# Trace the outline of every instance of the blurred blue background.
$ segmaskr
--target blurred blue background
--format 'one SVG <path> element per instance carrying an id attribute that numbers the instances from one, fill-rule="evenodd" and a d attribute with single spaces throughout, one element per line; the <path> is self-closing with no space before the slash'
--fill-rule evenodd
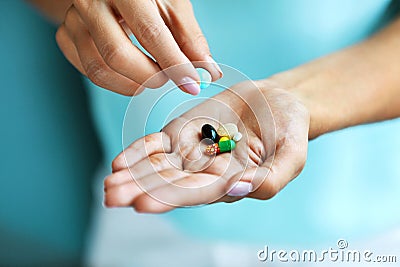
<path id="1" fill-rule="evenodd" d="M 0 4 L 2 15 L 0 19 L 1 134 L 0 177 L 0 266 L 76 266 L 80 264 L 91 211 L 91 179 L 102 156 L 88 109 L 88 99 L 80 76 L 65 60 L 56 46 L 54 36 L 56 30 L 21 0 L 2 0 Z M 233 238 L 232 232 L 237 231 L 236 239 L 263 243 L 270 240 L 286 242 L 315 241 L 325 242 L 343 234 L 356 237 L 390 228 L 399 224 L 398 208 L 399 169 L 400 125 L 399 120 L 384 123 L 352 128 L 322 137 L 311 143 L 308 162 L 303 174 L 267 205 L 250 200 L 232 205 L 228 210 L 222 205 L 209 206 L 201 209 L 181 210 L 162 216 L 172 221 L 190 236 L 224 239 Z M 249 1 L 246 8 L 238 1 L 216 1 L 206 3 L 201 0 L 194 3 L 197 14 L 217 60 L 237 68 L 254 79 L 260 79 L 359 41 L 381 26 L 396 11 L 391 5 L 397 1 L 368 0 L 359 8 L 360 2 L 330 1 L 331 6 L 318 0 L 307 0 L 308 5 L 291 1 Z M 106 157 L 106 165 L 120 150 L 122 117 L 129 99 L 94 87 L 89 89 L 96 125 Z M 229 3 L 229 10 L 235 14 L 247 14 L 256 9 L 252 16 L 241 20 L 242 29 L 231 27 L 239 18 L 230 14 L 220 14 Z M 258 20 L 280 26 L 265 28 L 265 36 L 260 36 L 260 30 L 254 26 Z M 235 209 L 245 210 L 252 207 L 251 216 L 242 216 L 240 221 L 236 219 Z M 351 10 L 351 15 L 340 17 L 340 10 Z M 297 19 L 287 19 L 293 11 L 298 15 Z M 230 215 L 235 221 L 231 226 L 226 223 Z M 268 4 L 271 9 L 268 18 L 264 13 Z M 235 40 L 235 45 L 227 46 L 228 40 Z M 258 38 L 264 43 L 261 50 L 261 42 L 249 42 Z M 318 13 L 317 4 L 325 9 Z M 266 221 L 254 220 L 257 216 Z M 270 41 L 270 36 L 278 37 Z"/>
<path id="2" fill-rule="evenodd" d="M 54 37 L 56 29 L 46 22 L 30 7 L 21 0 L 1 0 L 0 7 L 2 14 L 0 18 L 0 67 L 1 87 L 0 110 L 1 122 L 0 145 L 1 149 L 0 162 L 0 266 L 77 266 L 81 260 L 87 224 L 90 214 L 91 178 L 95 168 L 101 157 L 87 107 L 87 100 L 80 76 L 63 57 L 56 45 Z"/>

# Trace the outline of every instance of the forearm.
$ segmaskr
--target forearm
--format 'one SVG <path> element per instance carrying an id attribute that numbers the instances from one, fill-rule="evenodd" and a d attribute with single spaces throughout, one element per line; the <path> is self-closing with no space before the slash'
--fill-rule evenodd
<path id="1" fill-rule="evenodd" d="M 314 138 L 324 133 L 355 125 L 400 117 L 400 18 L 375 36 L 357 45 L 322 58 L 289 71 L 278 74 L 270 79 L 284 85 L 301 98 L 309 110 L 311 116 L 309 137 Z"/>
<path id="2" fill-rule="evenodd" d="M 73 0 L 29 0 L 27 1 L 31 3 L 35 6 L 47 17 L 57 24 L 59 24 L 63 21 L 65 14 L 65 13 L 71 4 Z"/>

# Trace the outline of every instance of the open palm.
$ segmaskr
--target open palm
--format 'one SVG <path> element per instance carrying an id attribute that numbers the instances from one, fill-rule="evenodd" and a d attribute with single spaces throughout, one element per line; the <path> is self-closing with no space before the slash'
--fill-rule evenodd
<path id="1" fill-rule="evenodd" d="M 121 153 L 113 162 L 113 173 L 105 181 L 105 201 L 107 206 L 133 206 L 138 212 L 165 212 L 178 207 L 199 205 L 222 201 L 229 202 L 236 201 L 244 197 L 263 199 L 269 199 L 300 173 L 304 165 L 307 151 L 309 119 L 308 112 L 297 98 L 285 90 L 279 89 L 277 85 L 264 81 L 238 84 L 190 110 L 164 127 L 162 132 L 148 135 L 136 141 Z M 205 155 L 204 150 L 206 145 L 210 144 L 210 140 L 201 140 L 201 127 L 205 124 L 212 124 L 215 128 L 224 123 L 235 123 L 243 135 L 233 151 L 213 156 Z"/>

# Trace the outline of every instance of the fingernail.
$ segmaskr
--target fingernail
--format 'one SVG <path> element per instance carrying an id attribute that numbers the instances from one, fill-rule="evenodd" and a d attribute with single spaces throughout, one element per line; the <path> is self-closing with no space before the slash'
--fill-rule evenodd
<path id="1" fill-rule="evenodd" d="M 200 90 L 199 84 L 196 81 L 189 77 L 183 77 L 178 84 L 179 86 L 183 87 L 184 91 L 185 91 L 190 94 L 195 95 L 199 94 Z"/>
<path id="2" fill-rule="evenodd" d="M 253 188 L 252 184 L 248 182 L 240 181 L 236 183 L 235 183 L 228 192 L 228 194 L 226 195 L 233 196 L 245 196 L 251 192 Z"/>
<path id="3" fill-rule="evenodd" d="M 223 73 L 220 67 L 219 66 L 211 56 L 207 56 L 207 61 L 210 62 L 219 73 L 220 74 L 220 78 L 224 77 L 223 76 Z"/>

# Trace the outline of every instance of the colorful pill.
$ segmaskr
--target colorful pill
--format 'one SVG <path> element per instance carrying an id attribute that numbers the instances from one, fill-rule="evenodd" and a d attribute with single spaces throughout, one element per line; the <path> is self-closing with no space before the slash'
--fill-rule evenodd
<path id="1" fill-rule="evenodd" d="M 219 141 L 222 142 L 230 140 L 228 137 L 224 136 L 220 138 Z"/>
<path id="2" fill-rule="evenodd" d="M 219 145 L 219 149 L 221 153 L 228 152 L 234 149 L 235 149 L 236 145 L 236 143 L 232 140 L 227 139 L 229 140 L 225 141 L 221 141 L 221 139 L 218 144 Z"/>
<path id="3" fill-rule="evenodd" d="M 236 142 L 239 142 L 242 138 L 242 134 L 239 132 L 238 132 L 233 136 L 233 140 Z"/>
<path id="4" fill-rule="evenodd" d="M 219 154 L 220 152 L 219 144 L 217 143 L 213 143 L 215 144 L 208 145 L 205 150 L 205 152 L 206 154 L 211 156 L 214 155 Z"/>
<path id="5" fill-rule="evenodd" d="M 218 142 L 220 138 L 215 129 L 212 125 L 208 124 L 204 124 L 202 127 L 201 131 L 202 135 L 202 139 L 206 139 L 206 138 L 210 139 L 215 143 L 217 143 Z"/>
<path id="6" fill-rule="evenodd" d="M 206 70 L 202 68 L 197 68 L 196 70 L 200 78 L 200 89 L 206 89 L 210 84 L 212 80 L 211 74 Z"/>
<path id="7" fill-rule="evenodd" d="M 228 123 L 223 125 L 222 125 L 218 128 L 217 133 L 220 137 L 225 136 L 230 138 L 231 139 L 233 138 L 236 133 L 238 133 L 238 127 L 233 123 Z"/>

